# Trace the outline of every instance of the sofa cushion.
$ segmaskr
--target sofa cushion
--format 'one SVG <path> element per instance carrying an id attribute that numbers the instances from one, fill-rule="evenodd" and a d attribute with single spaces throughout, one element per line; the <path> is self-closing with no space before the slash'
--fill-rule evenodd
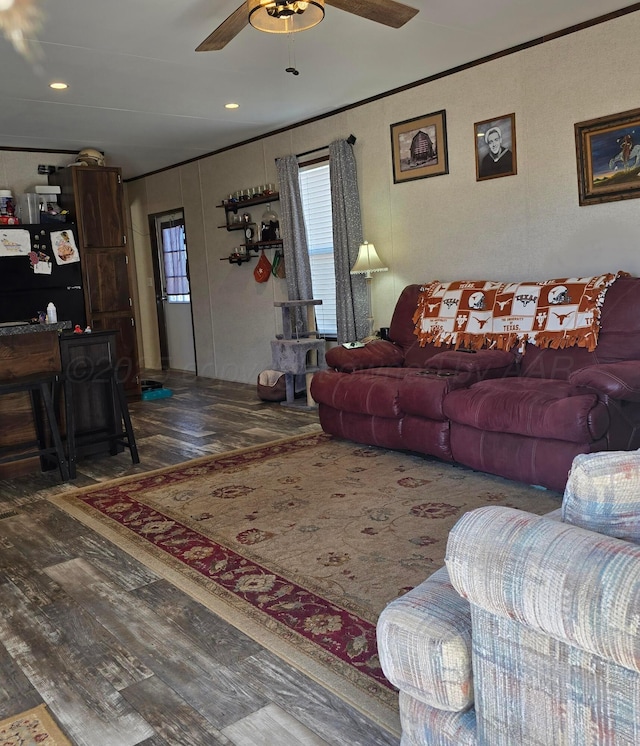
<path id="1" fill-rule="evenodd" d="M 573 371 L 596 362 L 595 358 L 596 352 L 590 352 L 585 348 L 575 347 L 560 349 L 541 349 L 531 344 L 527 344 L 524 349 L 524 353 L 521 357 L 520 364 L 520 375 L 530 378 L 567 380 Z"/>
<path id="2" fill-rule="evenodd" d="M 468 388 L 452 391 L 444 400 L 443 409 L 445 416 L 455 422 L 483 430 L 524 435 L 539 438 L 549 438 L 580 443 L 589 443 L 602 437 L 609 427 L 610 419 L 606 406 L 599 401 L 595 393 L 578 394 L 569 383 L 556 380 L 517 378 L 484 380 Z"/>
<path id="3" fill-rule="evenodd" d="M 597 532 L 636 543 L 640 543 L 640 451 L 618 451 L 578 455 L 574 459 L 565 490 L 562 508 L 562 521 Z"/>
<path id="4" fill-rule="evenodd" d="M 405 595 L 392 601 L 382 612 L 377 623 L 377 637 L 381 666 L 390 682 L 412 697 L 431 706 L 450 711 L 467 710 L 473 703 L 471 648 L 471 623 L 469 605 L 452 587 L 446 568 L 441 568 L 425 581 Z"/>
<path id="5" fill-rule="evenodd" d="M 405 376 L 413 374 L 413 370 L 401 368 L 376 368 L 369 370 L 356 371 L 352 373 L 344 373 L 333 371 L 320 371 L 314 375 L 310 389 L 312 397 L 317 403 L 325 404 L 337 410 L 386 418 L 399 418 L 403 415 L 399 403 L 399 388 Z"/>
<path id="6" fill-rule="evenodd" d="M 400 385 L 399 402 L 401 409 L 405 413 L 434 420 L 443 421 L 447 419 L 443 411 L 443 404 L 446 396 L 452 391 L 458 388 L 466 388 L 478 380 L 478 375 L 464 372 L 458 373 L 446 370 L 430 370 L 412 371 L 412 374 L 405 377 Z"/>

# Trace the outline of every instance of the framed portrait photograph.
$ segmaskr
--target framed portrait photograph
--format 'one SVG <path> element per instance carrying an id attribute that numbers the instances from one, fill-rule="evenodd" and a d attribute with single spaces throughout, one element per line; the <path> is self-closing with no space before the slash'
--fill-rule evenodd
<path id="1" fill-rule="evenodd" d="M 412 180 L 441 175 L 448 173 L 448 163 L 446 121 L 446 111 L 442 110 L 391 125 L 391 136 L 394 184 Z"/>
<path id="2" fill-rule="evenodd" d="M 479 181 L 517 174 L 515 113 L 514 113 L 474 123 L 474 127 L 476 162 L 476 180 Z"/>
<path id="3" fill-rule="evenodd" d="M 579 205 L 587 205 L 640 197 L 640 108 L 575 124 L 575 134 L 578 176 Z"/>

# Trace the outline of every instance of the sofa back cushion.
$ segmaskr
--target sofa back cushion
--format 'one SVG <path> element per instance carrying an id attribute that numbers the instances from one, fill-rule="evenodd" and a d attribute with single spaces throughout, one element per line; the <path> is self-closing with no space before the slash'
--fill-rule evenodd
<path id="1" fill-rule="evenodd" d="M 585 348 L 573 347 L 562 349 L 541 349 L 529 344 L 521 361 L 521 374 L 531 377 L 567 380 L 573 371 L 591 364 L 618 362 L 624 360 L 640 360 L 640 278 L 624 277 L 616 280 L 607 291 L 601 314 L 601 327 L 596 350 L 590 353 Z M 404 351 L 405 366 L 418 368 L 429 367 L 428 361 L 435 355 L 453 348 L 446 346 L 436 347 L 430 343 L 421 348 L 414 333 L 415 323 L 413 319 L 422 285 L 414 284 L 404 288 L 398 300 L 391 322 L 389 338 Z"/>
<path id="2" fill-rule="evenodd" d="M 640 278 L 623 277 L 616 280 L 607 291 L 601 313 L 599 338 L 597 348 L 591 353 L 584 348 L 574 347 L 562 349 L 540 349 L 531 345 L 527 346 L 521 361 L 521 374 L 529 377 L 552 378 L 567 380 L 572 372 L 589 365 L 604 363 L 611 363 L 629 360 L 640 360 Z"/>
<path id="3" fill-rule="evenodd" d="M 401 348 L 404 353 L 404 367 L 421 368 L 428 367 L 428 360 L 435 355 L 452 348 L 448 345 L 437 347 L 430 343 L 421 348 L 414 332 L 415 325 L 413 318 L 416 311 L 419 294 L 422 286 L 415 283 L 404 288 L 397 302 L 390 326 L 389 339 Z"/>

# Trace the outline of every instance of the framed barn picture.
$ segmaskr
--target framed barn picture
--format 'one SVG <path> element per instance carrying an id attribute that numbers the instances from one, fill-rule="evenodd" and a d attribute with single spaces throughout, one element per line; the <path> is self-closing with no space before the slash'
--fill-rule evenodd
<path id="1" fill-rule="evenodd" d="M 391 137 L 394 184 L 412 180 L 441 175 L 448 173 L 448 163 L 446 121 L 446 111 L 442 110 L 430 114 L 396 123 L 391 125 Z"/>
<path id="2" fill-rule="evenodd" d="M 574 124 L 577 157 L 579 204 L 587 205 L 640 197 L 640 108 Z"/>

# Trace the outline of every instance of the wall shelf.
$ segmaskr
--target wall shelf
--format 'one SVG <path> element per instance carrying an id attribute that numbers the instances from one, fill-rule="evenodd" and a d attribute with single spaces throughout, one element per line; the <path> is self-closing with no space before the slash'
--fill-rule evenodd
<path id="1" fill-rule="evenodd" d="M 235 216 L 253 205 L 268 204 L 279 200 L 279 192 L 275 192 L 265 195 L 235 202 L 224 202 L 215 206 L 225 210 L 226 223 L 217 227 L 229 231 L 244 231 L 248 228 L 257 228 L 258 223 L 251 221 L 234 222 L 229 215 Z M 282 239 L 263 241 L 246 241 L 239 245 L 244 248 L 246 253 L 241 254 L 234 251 L 229 257 L 221 257 L 219 261 L 227 261 L 238 266 L 251 260 L 252 256 L 251 251 L 257 253 L 266 249 L 282 249 L 283 245 Z M 256 230 L 253 235 L 260 232 Z M 249 239 L 249 234 L 245 237 Z"/>
<path id="2" fill-rule="evenodd" d="M 234 223 L 216 226 L 221 229 L 225 228 L 229 231 L 242 230 L 248 226 L 254 226 L 257 224 L 254 222 L 240 222 Z"/>
<path id="3" fill-rule="evenodd" d="M 264 195 L 247 200 L 242 200 L 234 202 L 230 201 L 224 202 L 216 206 L 217 208 L 221 208 L 228 212 L 238 213 L 238 209 L 243 209 L 252 205 L 265 204 L 276 201 L 279 201 L 279 192 L 274 192 L 268 195 Z"/>
<path id="4" fill-rule="evenodd" d="M 236 264 L 240 267 L 242 263 L 248 262 L 253 258 L 249 255 L 242 255 L 234 253 L 227 257 L 221 257 L 219 261 L 227 261 L 231 264 Z"/>
<path id="5" fill-rule="evenodd" d="M 257 226 L 258 224 L 254 221 L 243 221 L 237 222 L 232 219 L 254 205 L 269 204 L 273 202 L 279 201 L 279 192 L 273 192 L 273 193 L 247 200 L 230 202 L 231 201 L 223 202 L 215 207 L 225 210 L 225 219 L 226 221 L 224 225 L 219 225 L 218 228 L 224 228 L 228 231 L 244 230 L 247 226 Z"/>
<path id="6" fill-rule="evenodd" d="M 282 248 L 283 244 L 282 238 L 277 240 L 265 241 L 261 241 L 250 243 L 242 244 L 248 249 L 254 251 L 259 251 L 263 249 Z"/>
<path id="7" fill-rule="evenodd" d="M 257 255 L 259 251 L 266 249 L 282 249 L 282 240 L 277 240 L 275 241 L 271 241 L 248 244 L 240 244 L 248 250 L 246 254 L 233 253 L 227 257 L 221 257 L 219 261 L 227 261 L 232 264 L 236 264 L 239 266 L 243 263 L 248 262 Z M 256 252 L 252 256 L 251 251 Z"/>

